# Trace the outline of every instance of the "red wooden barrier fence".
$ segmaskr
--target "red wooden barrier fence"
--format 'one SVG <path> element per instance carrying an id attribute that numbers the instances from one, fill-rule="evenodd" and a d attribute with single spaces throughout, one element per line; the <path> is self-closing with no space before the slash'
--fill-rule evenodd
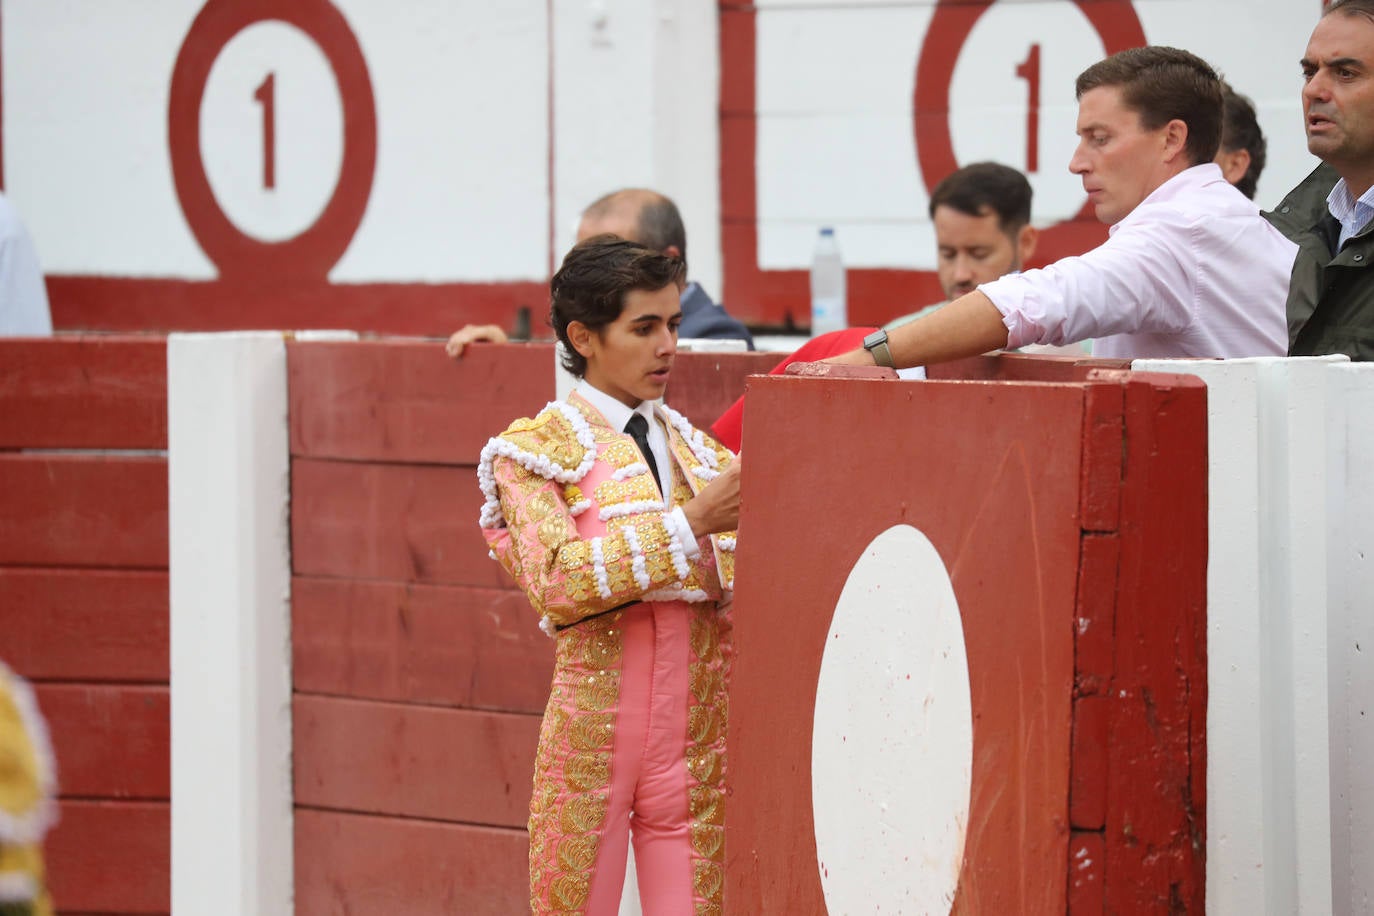
<path id="1" fill-rule="evenodd" d="M 60 779 L 61 819 L 45 846 L 51 889 L 60 912 L 158 914 L 170 910 L 167 521 L 165 341 L 154 338 L 74 337 L 46 340 L 0 340 L 0 657 L 35 684 L 37 699 L 51 729 Z"/>
<path id="2" fill-rule="evenodd" d="M 731 914 L 825 912 L 813 816 L 812 727 L 820 665 L 836 603 L 858 555 L 880 532 L 905 523 L 926 535 L 947 568 L 961 615 L 972 707 L 972 798 L 954 913 L 1202 912 L 1204 900 L 1206 656 L 1206 391 L 1197 380 L 1031 363 L 1003 357 L 999 365 L 973 362 L 995 377 L 1058 375 L 1066 384 L 997 385 L 779 378 L 752 380 L 745 466 L 735 630 L 737 651 L 731 703 L 726 899 Z M 822 442 L 826 461 L 797 462 L 796 448 L 813 449 Z M 754 448 L 760 442 L 794 443 L 791 449 Z"/>

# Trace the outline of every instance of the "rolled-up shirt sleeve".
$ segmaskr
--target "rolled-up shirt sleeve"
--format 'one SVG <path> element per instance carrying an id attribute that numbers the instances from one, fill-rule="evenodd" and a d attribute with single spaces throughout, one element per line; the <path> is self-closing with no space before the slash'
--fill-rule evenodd
<path id="1" fill-rule="evenodd" d="M 1033 269 L 978 286 L 1002 315 L 1010 349 L 1032 344 L 1062 345 L 1092 338 L 1145 331 L 1174 333 L 1185 329 L 1196 320 L 1197 233 L 1190 218 L 1170 208 L 1156 208 L 1161 211 L 1144 218 L 1122 220 L 1105 243 L 1082 256 L 1064 258 L 1042 269 Z"/>

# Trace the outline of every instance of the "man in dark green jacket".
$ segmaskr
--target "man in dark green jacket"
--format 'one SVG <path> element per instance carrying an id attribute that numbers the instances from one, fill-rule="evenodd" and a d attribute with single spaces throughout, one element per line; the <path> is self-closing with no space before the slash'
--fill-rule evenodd
<path id="1" fill-rule="evenodd" d="M 1374 91 L 1374 0 L 1335 0 L 1325 10 L 1312 35 L 1301 63 L 1305 79 L 1302 95 L 1308 150 L 1324 161 L 1266 217 L 1300 248 L 1293 268 L 1287 305 L 1290 356 L 1344 353 L 1356 360 L 1374 360 L 1374 273 L 1368 270 L 1374 260 Z"/>

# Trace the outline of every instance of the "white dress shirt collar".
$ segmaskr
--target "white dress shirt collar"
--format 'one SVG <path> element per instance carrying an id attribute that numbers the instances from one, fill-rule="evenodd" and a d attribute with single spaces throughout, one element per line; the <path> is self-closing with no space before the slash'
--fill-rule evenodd
<path id="1" fill-rule="evenodd" d="M 616 398 L 599 390 L 584 379 L 578 382 L 575 391 L 601 413 L 613 428 L 622 432 L 633 413 L 640 412 L 650 421 L 653 417 L 651 405 L 647 402 L 642 402 L 635 408 L 631 408 Z"/>
<path id="2" fill-rule="evenodd" d="M 1336 250 L 1340 250 L 1348 240 L 1358 234 L 1369 222 L 1374 215 L 1374 186 L 1369 187 L 1358 199 L 1353 199 L 1345 179 L 1340 178 L 1327 197 L 1328 212 L 1341 224 L 1341 230 Z"/>
<path id="3" fill-rule="evenodd" d="M 654 412 L 654 401 L 642 401 L 635 408 L 631 408 L 582 379 L 575 390 L 605 417 L 609 425 L 622 432 L 633 413 L 640 413 L 648 422 L 648 442 L 661 479 L 667 488 L 672 478 L 669 470 L 671 466 L 666 435 Z"/>

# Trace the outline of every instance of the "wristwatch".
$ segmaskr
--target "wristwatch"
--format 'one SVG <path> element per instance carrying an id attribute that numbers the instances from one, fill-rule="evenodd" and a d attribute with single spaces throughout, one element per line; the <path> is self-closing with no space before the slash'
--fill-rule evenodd
<path id="1" fill-rule="evenodd" d="M 877 365 L 895 369 L 888 343 L 888 333 L 884 330 L 880 329 L 864 337 L 863 346 L 873 357 Z"/>

